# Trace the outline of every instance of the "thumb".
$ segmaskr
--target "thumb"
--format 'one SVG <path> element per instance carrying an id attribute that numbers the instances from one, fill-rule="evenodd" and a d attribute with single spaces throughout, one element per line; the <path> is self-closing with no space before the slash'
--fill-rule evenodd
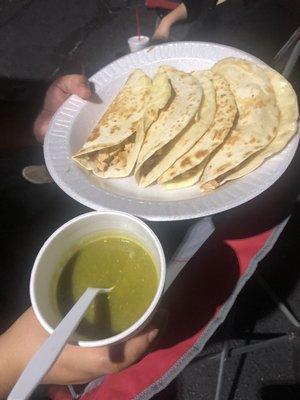
<path id="1" fill-rule="evenodd" d="M 147 330 L 130 339 L 125 343 L 124 350 L 124 357 L 119 366 L 120 369 L 124 369 L 138 361 L 142 355 L 146 352 L 150 345 L 155 339 L 158 336 L 159 330 L 158 328 L 152 328 Z"/>
<path id="2" fill-rule="evenodd" d="M 152 343 L 157 337 L 159 333 L 165 329 L 168 319 L 168 311 L 164 309 L 160 309 L 154 318 L 151 325 L 136 336 L 128 340 L 124 345 L 122 352 L 123 356 L 118 359 L 118 347 L 114 348 L 114 357 L 111 351 L 111 358 L 115 358 L 115 362 L 117 362 L 117 369 L 120 370 L 124 369 L 138 361 L 141 357 L 148 349 Z"/>
<path id="3" fill-rule="evenodd" d="M 88 81 L 84 75 L 75 74 L 71 74 L 63 77 L 58 80 L 57 85 L 62 91 L 69 95 L 71 94 L 75 94 L 79 96 L 84 99 L 88 99 L 92 94 Z"/>

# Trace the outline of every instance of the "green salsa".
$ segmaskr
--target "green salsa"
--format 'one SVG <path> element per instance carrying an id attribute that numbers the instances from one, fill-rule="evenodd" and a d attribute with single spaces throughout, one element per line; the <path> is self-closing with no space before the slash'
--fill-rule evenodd
<path id="1" fill-rule="evenodd" d="M 86 339 L 93 340 L 106 338 L 122 332 L 138 320 L 147 309 L 154 297 L 157 289 L 158 281 L 157 271 L 151 256 L 145 248 L 130 238 L 108 234 L 84 239 L 78 244 L 62 269 L 56 286 L 55 295 L 59 312 L 63 316 L 69 311 L 72 306 L 88 287 L 109 288 L 115 286 L 109 294 L 99 294 L 90 306 L 77 330 L 78 334 Z"/>

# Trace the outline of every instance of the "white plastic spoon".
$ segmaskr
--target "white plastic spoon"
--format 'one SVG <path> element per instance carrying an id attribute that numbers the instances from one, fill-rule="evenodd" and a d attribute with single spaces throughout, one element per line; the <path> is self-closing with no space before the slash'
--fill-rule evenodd
<path id="1" fill-rule="evenodd" d="M 106 289 L 102 288 L 88 288 L 75 304 L 49 337 L 43 344 L 28 364 L 9 395 L 8 400 L 23 400 L 27 399 L 50 369 L 63 349 L 68 339 L 75 330 L 79 324 L 91 302 L 92 302 L 97 294 L 102 293 L 109 293 L 113 288 Z"/>

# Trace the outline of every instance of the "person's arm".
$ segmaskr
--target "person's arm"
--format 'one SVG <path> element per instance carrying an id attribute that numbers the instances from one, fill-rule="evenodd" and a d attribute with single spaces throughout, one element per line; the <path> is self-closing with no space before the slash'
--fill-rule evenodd
<path id="1" fill-rule="evenodd" d="M 215 3 L 215 0 L 184 0 L 178 7 L 168 14 L 163 18 L 153 34 L 152 40 L 168 39 L 172 26 L 176 23 L 183 20 L 187 20 L 192 21 L 196 19 L 202 12 L 206 8 Z"/>
<path id="2" fill-rule="evenodd" d="M 42 383 L 62 385 L 86 383 L 102 375 L 117 372 L 127 367 L 137 361 L 147 349 L 150 343 L 154 340 L 158 333 L 158 329 L 152 326 L 130 339 L 121 346 L 117 345 L 109 347 L 107 346 L 96 348 L 84 348 L 72 345 L 67 345 L 49 372 L 44 379 Z M 48 336 L 47 332 L 41 327 L 34 314 L 32 308 L 29 308 L 4 334 L 0 336 L 0 399 L 5 399 L 27 364 Z M 116 353 L 121 351 L 122 355 L 116 356 Z"/>
<path id="3" fill-rule="evenodd" d="M 152 40 L 166 39 L 169 37 L 170 31 L 173 25 L 177 22 L 187 19 L 188 14 L 187 13 L 187 9 L 184 3 L 181 3 L 177 8 L 172 11 L 163 18 L 162 19 L 155 31 L 153 35 Z"/>

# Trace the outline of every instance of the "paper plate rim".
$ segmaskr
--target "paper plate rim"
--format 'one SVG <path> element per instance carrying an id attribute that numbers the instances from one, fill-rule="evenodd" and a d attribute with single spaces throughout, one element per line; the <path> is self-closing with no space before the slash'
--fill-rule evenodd
<path id="1" fill-rule="evenodd" d="M 246 193 L 240 198 L 235 197 L 223 204 L 217 204 L 209 209 L 201 209 L 201 202 L 204 197 L 198 197 L 180 201 L 144 201 L 116 194 L 94 186 L 89 182 L 88 187 L 93 191 L 98 201 L 80 192 L 62 176 L 57 167 L 57 161 L 53 155 L 53 147 L 67 148 L 68 144 L 66 140 L 67 129 L 72 128 L 62 126 L 61 132 L 55 128 L 61 114 L 69 114 L 72 121 L 79 115 L 86 102 L 76 96 L 71 96 L 56 112 L 50 123 L 44 145 L 44 153 L 46 165 L 52 177 L 58 186 L 67 194 L 75 200 L 93 210 L 105 211 L 114 210 L 126 212 L 148 220 L 157 221 L 166 221 L 192 219 L 223 212 L 252 200 L 266 190 L 279 179 L 291 162 L 297 149 L 299 141 L 299 123 L 298 132 L 283 151 L 287 153 L 281 166 L 275 170 L 268 182 L 257 187 Z M 230 46 L 207 42 L 173 42 L 150 47 L 136 53 L 126 55 L 102 68 L 91 77 L 90 81 L 100 85 L 105 81 L 109 82 L 111 76 L 107 71 L 121 68 L 119 76 L 128 72 L 123 70 L 120 66 L 123 62 L 128 64 L 128 69 L 137 68 L 141 59 L 148 61 L 141 64 L 141 67 L 159 61 L 159 58 L 151 62 L 151 54 L 154 48 L 160 52 L 176 50 L 183 48 L 195 51 L 207 46 L 222 50 L 227 49 L 247 59 L 264 65 L 260 59 L 248 53 Z M 129 65 L 134 59 L 135 66 Z M 67 154 L 64 161 L 68 161 Z M 265 162 L 260 168 L 264 167 Z"/>

